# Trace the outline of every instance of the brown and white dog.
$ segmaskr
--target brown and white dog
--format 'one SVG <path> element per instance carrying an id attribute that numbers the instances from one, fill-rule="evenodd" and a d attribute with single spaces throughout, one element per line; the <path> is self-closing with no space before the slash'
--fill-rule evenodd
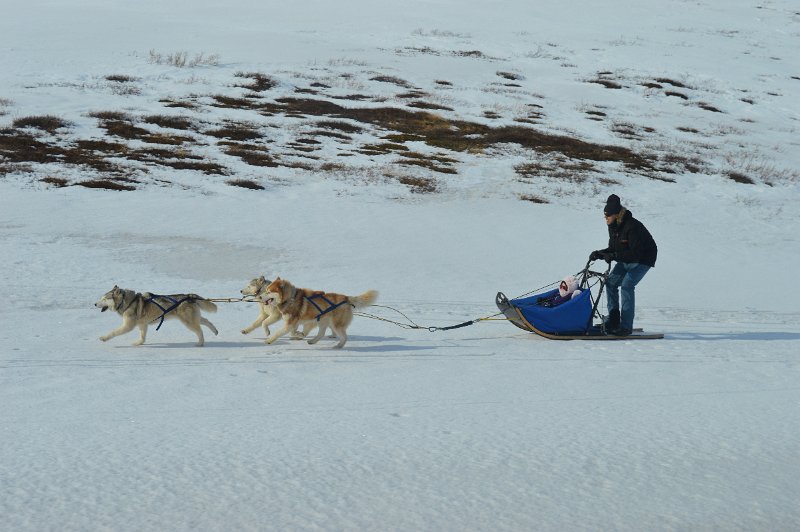
<path id="1" fill-rule="evenodd" d="M 378 296 L 378 291 L 370 290 L 358 296 L 348 296 L 340 294 L 295 287 L 288 281 L 279 277 L 268 285 L 261 297 L 266 304 L 274 304 L 282 314 L 284 326 L 265 340 L 269 344 L 291 331 L 296 330 L 299 324 L 316 323 L 319 328 L 317 335 L 308 341 L 309 344 L 314 344 L 325 335 L 326 330 L 329 326 L 340 341 L 334 347 L 339 348 L 344 346 L 347 340 L 346 330 L 352 320 L 354 310 L 374 304 Z"/>
<path id="2" fill-rule="evenodd" d="M 259 305 L 259 316 L 251 325 L 241 330 L 241 334 L 248 334 L 260 326 L 262 327 L 266 336 L 270 336 L 270 331 L 269 326 L 280 320 L 282 316 L 280 312 L 275 304 L 267 304 L 264 299 L 266 293 L 266 289 L 271 282 L 262 275 L 258 278 L 253 279 L 240 291 L 242 295 L 255 298 Z M 301 332 L 294 330 L 292 333 L 292 339 L 303 339 L 316 325 L 316 323 L 308 323 L 303 325 L 303 331 Z"/>

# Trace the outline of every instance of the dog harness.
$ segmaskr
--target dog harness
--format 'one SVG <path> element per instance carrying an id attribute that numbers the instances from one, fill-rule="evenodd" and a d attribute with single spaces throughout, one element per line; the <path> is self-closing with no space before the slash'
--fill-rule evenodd
<path id="1" fill-rule="evenodd" d="M 188 296 L 179 300 L 167 295 L 162 295 L 148 294 L 147 301 L 156 305 L 162 312 L 161 317 L 153 319 L 153 322 L 160 319 L 158 326 L 156 327 L 156 331 L 158 331 L 162 325 L 167 314 L 177 308 L 181 304 L 186 301 L 196 299 L 190 296 Z M 162 298 L 171 302 L 171 305 L 166 308 L 159 303 L 155 298 Z"/>
<path id="2" fill-rule="evenodd" d="M 346 299 L 339 303 L 335 304 L 328 299 L 323 293 L 318 293 L 310 296 L 306 296 L 305 299 L 315 307 L 319 313 L 316 317 L 316 321 L 320 321 L 321 317 L 326 314 L 345 304 L 349 304 L 349 300 Z M 323 310 L 314 300 L 320 298 L 329 306 Z"/>

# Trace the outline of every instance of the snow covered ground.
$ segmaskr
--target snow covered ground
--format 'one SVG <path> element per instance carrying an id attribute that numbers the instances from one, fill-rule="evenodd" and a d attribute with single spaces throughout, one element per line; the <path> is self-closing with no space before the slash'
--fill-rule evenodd
<path id="1" fill-rule="evenodd" d="M 800 12 L 790 1 L 746 2 L 533 3 L 409 2 L 397 4 L 305 2 L 302 10 L 285 3 L 238 1 L 225 6 L 203 2 L 32 3 L 4 8 L 0 28 L 0 130 L 20 118 L 51 114 L 72 124 L 56 133 L 35 133 L 54 147 L 107 136 L 92 113 L 118 111 L 137 118 L 171 112 L 163 100 L 196 102 L 175 112 L 199 124 L 189 148 L 227 169 L 223 176 L 125 160 L 137 189 L 127 192 L 48 184 L 41 179 L 58 177 L 73 185 L 103 172 L 53 161 L 7 168 L 0 182 L 0 403 L 0 530 L 790 530 L 800 528 L 800 317 L 796 271 L 800 212 L 798 124 Z M 234 297 L 251 277 L 281 275 L 302 286 L 354 294 L 377 288 L 380 303 L 400 310 L 421 326 L 446 326 L 493 314 L 496 291 L 515 297 L 577 271 L 607 239 L 601 207 L 612 191 L 647 225 L 659 244 L 659 262 L 637 289 L 637 326 L 667 334 L 661 341 L 553 342 L 524 332 L 501 320 L 448 331 L 406 330 L 386 322 L 356 317 L 344 350 L 285 339 L 266 347 L 259 331 L 244 337 L 239 331 L 258 315 L 252 304 L 227 303 L 208 316 L 221 332 L 196 349 L 192 333 L 169 321 L 141 347 L 131 347 L 135 332 L 103 344 L 97 338 L 119 325 L 119 316 L 97 311 L 92 304 L 113 285 L 159 293 L 191 291 L 212 298 Z M 548 174 L 526 181 L 513 168 L 536 158 L 523 146 L 503 145 L 478 153 L 448 151 L 456 175 L 397 167 L 392 157 L 360 153 L 332 140 L 322 143 L 306 166 L 256 167 L 228 155 L 204 133 L 229 121 L 256 124 L 284 163 L 302 159 L 289 149 L 309 131 L 298 119 L 213 106 L 213 95 L 242 96 L 240 72 L 264 72 L 277 81 L 269 102 L 323 82 L 327 92 L 311 96 L 346 106 L 407 106 L 396 80 L 405 80 L 450 118 L 476 123 L 515 124 L 537 103 L 543 113 L 530 128 L 666 156 L 687 155 L 702 162 L 697 169 L 645 177 L 615 163 L 600 163 L 580 181 Z M 182 50 L 219 58 L 192 68 L 160 64 L 152 58 Z M 419 194 L 394 177 L 435 176 L 438 192 Z M 351 142 L 370 142 L 388 132 L 362 131 Z M 228 185 L 235 178 L 254 180 L 262 191 Z M 325 171 L 324 163 L 345 159 L 346 171 Z M 122 91 L 110 74 L 136 78 Z M 746 173 L 756 184 L 737 183 L 729 173 Z M 420 153 L 441 154 L 442 150 L 409 142 Z M 373 312 L 394 320 L 402 317 L 380 306 Z M 656 78 L 685 84 L 647 87 Z M 546 205 L 519 199 L 525 194 L 547 199 Z M 367 102 L 340 98 L 356 93 L 371 96 Z"/>

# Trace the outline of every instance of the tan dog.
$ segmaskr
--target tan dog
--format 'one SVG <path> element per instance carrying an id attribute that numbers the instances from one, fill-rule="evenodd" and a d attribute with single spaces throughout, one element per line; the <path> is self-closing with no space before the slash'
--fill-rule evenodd
<path id="1" fill-rule="evenodd" d="M 214 312 L 218 309 L 215 304 L 195 294 L 154 295 L 147 292 L 141 293 L 126 289 L 122 289 L 115 285 L 112 289 L 103 296 L 95 305 L 103 312 L 110 309 L 122 316 L 122 325 L 99 339 L 105 342 L 115 337 L 129 332 L 138 326 L 140 333 L 140 337 L 133 345 L 137 346 L 145 343 L 148 325 L 154 322 L 159 322 L 159 328 L 162 319 L 179 319 L 185 326 L 196 334 L 198 338 L 197 347 L 204 345 L 204 338 L 201 325 L 207 326 L 215 335 L 219 333 L 212 323 L 201 315 L 201 311 Z"/>
<path id="2" fill-rule="evenodd" d="M 270 331 L 269 326 L 280 320 L 282 316 L 276 305 L 265 303 L 262 298 L 266 293 L 266 288 L 272 281 L 266 280 L 263 275 L 258 278 L 254 278 L 240 291 L 242 295 L 256 298 L 259 305 L 259 316 L 252 324 L 241 331 L 242 334 L 248 334 L 260 326 L 262 327 L 266 336 L 270 336 Z M 303 339 L 317 324 L 309 322 L 304 324 L 302 334 L 296 330 L 292 331 L 292 339 Z"/>
<path id="3" fill-rule="evenodd" d="M 307 342 L 314 345 L 323 336 L 329 326 L 340 340 L 334 347 L 339 348 L 344 346 L 347 340 L 346 330 L 353 319 L 353 310 L 374 304 L 378 296 L 377 290 L 370 290 L 358 296 L 350 296 L 296 287 L 286 280 L 278 278 L 268 285 L 262 298 L 265 303 L 276 305 L 284 320 L 284 326 L 269 337 L 266 342 L 270 344 L 290 331 L 295 330 L 300 323 L 318 324 L 319 330 L 316 336 Z"/>

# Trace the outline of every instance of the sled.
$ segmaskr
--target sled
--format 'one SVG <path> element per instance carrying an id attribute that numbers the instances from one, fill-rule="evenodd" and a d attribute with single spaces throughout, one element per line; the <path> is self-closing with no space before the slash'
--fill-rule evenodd
<path id="1" fill-rule="evenodd" d="M 551 340 L 642 340 L 663 339 L 663 333 L 648 333 L 636 328 L 630 335 L 620 336 L 611 334 L 602 327 L 591 325 L 594 318 L 604 319 L 596 309 L 603 291 L 610 267 L 604 272 L 597 272 L 590 270 L 591 260 L 584 269 L 578 274 L 580 294 L 555 307 L 543 306 L 542 301 L 558 294 L 558 289 L 538 293 L 531 296 L 508 299 L 502 292 L 498 292 L 495 301 L 498 308 L 513 325 Z M 593 287 L 598 287 L 597 296 L 593 296 L 592 291 Z"/>

